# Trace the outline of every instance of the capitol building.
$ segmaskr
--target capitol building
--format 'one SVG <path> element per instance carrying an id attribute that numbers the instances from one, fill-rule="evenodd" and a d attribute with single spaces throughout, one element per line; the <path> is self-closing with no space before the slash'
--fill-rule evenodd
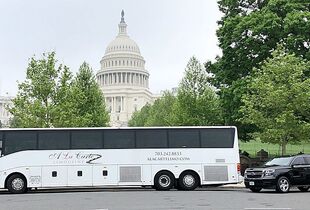
<path id="1" fill-rule="evenodd" d="M 140 52 L 139 46 L 127 35 L 127 25 L 124 19 L 124 11 L 121 12 L 121 20 L 118 26 L 119 30 L 116 37 L 106 48 L 105 53 L 100 62 L 101 66 L 100 70 L 97 72 L 96 76 L 99 86 L 102 91 L 105 98 L 106 108 L 110 115 L 110 126 L 119 127 L 128 126 L 128 122 L 134 112 L 139 110 L 148 103 L 152 104 L 156 99 L 160 97 L 160 94 L 154 96 L 149 89 L 149 79 L 150 75 L 145 66 L 145 61 Z M 12 106 L 12 101 L 13 97 L 0 97 L 0 120 L 2 124 L 2 127 L 8 127 L 10 120 L 14 117 L 8 112 L 7 107 Z"/>
<path id="2" fill-rule="evenodd" d="M 9 127 L 10 120 L 11 120 L 13 116 L 11 114 L 7 109 L 13 105 L 12 99 L 13 101 L 13 97 L 7 96 L 0 96 L 0 124 L 1 124 L 0 128 L 3 127 Z"/>
<path id="3" fill-rule="evenodd" d="M 118 34 L 114 40 L 107 46 L 105 53 L 100 62 L 101 68 L 97 73 L 97 81 L 104 95 L 107 109 L 110 114 L 110 126 L 127 126 L 129 120 L 134 112 L 139 110 L 148 103 L 152 104 L 158 96 L 152 94 L 149 89 L 149 73 L 145 68 L 145 61 L 136 42 L 129 37 L 127 33 L 127 25 L 124 19 L 124 11 L 121 12 L 121 20 L 118 26 L 119 29 Z"/>

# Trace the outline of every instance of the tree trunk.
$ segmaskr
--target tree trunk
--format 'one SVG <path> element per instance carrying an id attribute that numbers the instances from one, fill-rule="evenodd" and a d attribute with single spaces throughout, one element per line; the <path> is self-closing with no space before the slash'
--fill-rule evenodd
<path id="1" fill-rule="evenodd" d="M 286 148 L 287 142 L 286 141 L 282 141 L 281 148 L 282 146 L 282 156 L 286 155 Z"/>

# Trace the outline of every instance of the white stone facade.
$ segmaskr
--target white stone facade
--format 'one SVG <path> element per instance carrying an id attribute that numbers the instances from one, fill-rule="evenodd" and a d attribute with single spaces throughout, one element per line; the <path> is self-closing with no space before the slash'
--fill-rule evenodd
<path id="1" fill-rule="evenodd" d="M 3 128 L 4 127 L 9 127 L 9 125 L 10 121 L 13 116 L 11 114 L 7 109 L 7 108 L 12 106 L 12 101 L 13 97 L 5 96 L 0 96 L 0 120 Z"/>
<path id="2" fill-rule="evenodd" d="M 110 113 L 110 126 L 127 126 L 128 122 L 135 111 L 139 110 L 147 103 L 153 103 L 154 99 L 153 95 L 149 90 L 149 74 L 145 67 L 145 59 L 141 56 L 139 47 L 127 34 L 127 25 L 124 20 L 124 13 L 122 10 L 122 16 L 121 21 L 119 24 L 119 32 L 115 39 L 107 46 L 105 54 L 101 60 L 101 68 L 96 75 L 98 83 L 103 92 L 105 99 L 107 108 Z"/>

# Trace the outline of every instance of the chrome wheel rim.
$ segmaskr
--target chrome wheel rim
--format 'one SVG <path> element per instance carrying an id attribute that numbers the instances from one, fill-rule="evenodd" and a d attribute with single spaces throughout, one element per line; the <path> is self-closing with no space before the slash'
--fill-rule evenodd
<path id="1" fill-rule="evenodd" d="M 195 178 L 191 175 L 185 175 L 183 179 L 184 186 L 185 185 L 188 187 L 190 187 L 194 185 L 195 183 Z"/>
<path id="2" fill-rule="evenodd" d="M 279 186 L 282 192 L 285 192 L 289 190 L 289 183 L 287 179 L 280 179 L 279 182 L 280 186 Z"/>
<path id="3" fill-rule="evenodd" d="M 160 186 L 164 187 L 168 187 L 170 185 L 171 181 L 170 177 L 167 175 L 161 175 L 159 178 L 159 182 Z"/>
<path id="4" fill-rule="evenodd" d="M 12 182 L 12 188 L 17 191 L 21 190 L 24 186 L 24 181 L 20 178 L 15 178 Z"/>

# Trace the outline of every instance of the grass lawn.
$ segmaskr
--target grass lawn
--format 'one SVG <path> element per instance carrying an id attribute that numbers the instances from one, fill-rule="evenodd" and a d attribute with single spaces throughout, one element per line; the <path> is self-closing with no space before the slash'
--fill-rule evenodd
<path id="1" fill-rule="evenodd" d="M 245 151 L 249 153 L 251 157 L 255 157 L 257 152 L 263 149 L 269 153 L 269 155 L 274 156 L 280 155 L 281 153 L 281 149 L 279 145 L 270 144 L 266 143 L 262 143 L 258 141 L 243 142 L 239 141 L 239 146 L 242 151 Z M 302 152 L 306 154 L 310 154 L 310 143 L 304 143 L 300 145 L 287 145 L 287 155 L 291 155 L 296 154 L 300 152 Z"/>

